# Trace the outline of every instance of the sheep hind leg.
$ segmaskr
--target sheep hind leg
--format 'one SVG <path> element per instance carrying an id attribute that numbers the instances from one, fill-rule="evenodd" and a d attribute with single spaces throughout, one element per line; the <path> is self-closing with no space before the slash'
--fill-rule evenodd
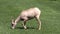
<path id="1" fill-rule="evenodd" d="M 37 17 L 36 15 L 36 19 L 38 22 L 38 30 L 42 29 L 41 28 L 41 22 L 38 15 Z"/>

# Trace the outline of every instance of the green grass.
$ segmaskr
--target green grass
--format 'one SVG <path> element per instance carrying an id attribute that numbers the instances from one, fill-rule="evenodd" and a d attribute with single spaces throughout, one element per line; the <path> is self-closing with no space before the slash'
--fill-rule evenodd
<path id="1" fill-rule="evenodd" d="M 47 1 L 43 0 L 0 0 L 0 34 L 60 34 L 60 0 L 55 0 L 57 1 L 52 0 L 54 1 L 50 0 L 45 0 Z M 38 30 L 36 29 L 38 24 L 35 22 L 38 22 L 34 19 L 33 19 L 29 21 L 28 21 L 26 25 L 28 26 L 26 27 L 30 27 L 26 30 L 25 31 L 22 27 L 21 29 L 22 25 L 21 24 L 23 23 L 20 22 L 18 23 L 16 27 L 17 28 L 13 30 L 9 27 L 11 27 L 11 16 L 13 16 L 16 20 L 16 18 L 22 10 L 24 10 L 30 8 L 31 7 L 37 7 L 42 11 L 41 16 L 40 18 L 42 23 L 42 27 L 41 30 Z M 32 28 L 31 29 L 31 27 L 32 27 Z"/>

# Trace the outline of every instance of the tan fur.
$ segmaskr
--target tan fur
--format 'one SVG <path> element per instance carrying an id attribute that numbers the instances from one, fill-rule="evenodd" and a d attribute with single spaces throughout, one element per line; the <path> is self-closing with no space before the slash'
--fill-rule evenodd
<path id="1" fill-rule="evenodd" d="M 20 13 L 20 15 L 17 17 L 17 19 L 12 23 L 13 24 L 12 29 L 14 29 L 18 21 L 20 20 L 23 20 L 24 22 L 23 25 L 26 30 L 28 28 L 26 27 L 26 21 L 28 21 L 29 19 L 31 19 L 31 18 L 36 18 L 37 21 L 38 21 L 38 28 L 40 30 L 41 29 L 41 21 L 40 21 L 39 17 L 41 13 L 41 11 L 39 10 L 39 8 L 35 7 L 34 8 L 30 8 L 30 9 L 24 10 Z M 13 20 L 12 20 L 13 21 Z M 13 24 L 14 23 L 14 24 Z"/>

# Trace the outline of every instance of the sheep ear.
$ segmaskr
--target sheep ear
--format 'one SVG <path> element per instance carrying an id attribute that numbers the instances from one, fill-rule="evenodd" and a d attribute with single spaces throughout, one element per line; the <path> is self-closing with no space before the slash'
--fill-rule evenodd
<path id="1" fill-rule="evenodd" d="M 14 24 L 14 20 L 12 16 L 11 19 L 12 17 L 12 24 Z"/>
<path id="2" fill-rule="evenodd" d="M 12 23 L 14 23 L 14 19 L 12 19 Z"/>

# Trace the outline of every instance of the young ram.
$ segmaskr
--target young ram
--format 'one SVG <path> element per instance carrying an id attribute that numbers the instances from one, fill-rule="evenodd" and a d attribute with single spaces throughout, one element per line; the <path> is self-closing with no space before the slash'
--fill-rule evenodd
<path id="1" fill-rule="evenodd" d="M 41 22 L 39 18 L 39 17 L 41 13 L 42 12 L 38 9 L 40 8 L 35 7 L 34 8 L 26 9 L 28 10 L 23 10 L 20 14 L 15 20 L 13 18 L 12 21 L 12 29 L 14 29 L 18 21 L 20 21 L 20 20 L 24 21 L 23 25 L 24 29 L 27 29 L 26 24 L 27 21 L 33 18 L 35 18 L 37 20 L 38 26 L 38 30 L 42 29 L 41 28 Z"/>

